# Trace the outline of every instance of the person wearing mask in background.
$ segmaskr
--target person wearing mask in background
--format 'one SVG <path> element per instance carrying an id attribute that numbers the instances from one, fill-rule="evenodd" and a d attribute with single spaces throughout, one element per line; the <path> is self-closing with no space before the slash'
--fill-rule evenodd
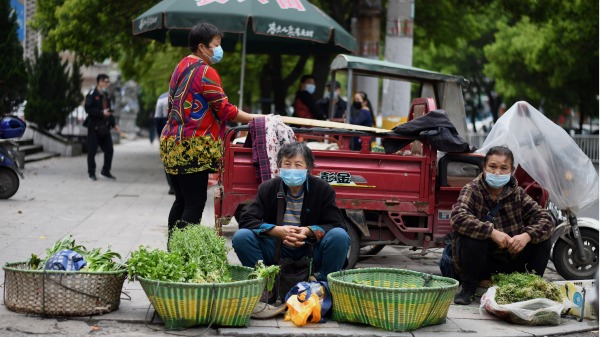
<path id="1" fill-rule="evenodd" d="M 154 116 L 154 125 L 156 132 L 156 134 L 160 136 L 165 125 L 167 120 L 168 98 L 169 92 L 167 91 L 159 96 L 156 105 Z M 168 194 L 173 195 L 175 194 L 169 175 L 165 172 L 167 182 L 169 186 Z"/>
<path id="2" fill-rule="evenodd" d="M 518 184 L 513 175 L 515 169 L 513 152 L 507 147 L 496 146 L 489 149 L 484 158 L 482 173 L 471 182 L 463 187 L 456 203 L 451 212 L 451 223 L 454 231 L 453 246 L 453 263 L 462 284 L 461 289 L 454 297 L 454 303 L 461 305 L 470 304 L 480 282 L 489 283 L 491 276 L 498 273 L 529 272 L 542 276 L 548 263 L 552 244 L 550 239 L 554 229 L 554 223 L 550 213 L 529 196 Z"/>
<path id="3" fill-rule="evenodd" d="M 324 115 L 318 107 L 313 95 L 315 91 L 315 78 L 311 75 L 305 75 L 301 77 L 300 84 L 300 89 L 296 93 L 293 105 L 294 109 L 294 113 L 293 116 L 303 118 L 325 120 L 327 115 Z"/>
<path id="4" fill-rule="evenodd" d="M 335 80 L 335 90 L 333 94 L 333 119 L 343 119 L 346 111 L 347 103 L 340 96 L 341 91 L 341 87 L 339 82 Z M 317 104 L 322 114 L 329 118 L 329 107 L 331 98 L 330 89 L 330 85 L 327 85 L 325 97 L 319 100 Z"/>
<path id="5" fill-rule="evenodd" d="M 89 92 L 86 97 L 84 107 L 87 115 L 83 125 L 88 128 L 87 137 L 87 165 L 89 178 L 93 181 L 97 181 L 96 172 L 96 167 L 95 156 L 99 145 L 104 154 L 104 159 L 103 166 L 100 172 L 101 176 L 111 179 L 116 179 L 110 172 L 112 164 L 113 152 L 113 144 L 110 129 L 113 128 L 120 133 L 120 128 L 116 123 L 111 105 L 108 89 L 110 82 L 109 76 L 105 74 L 98 74 L 96 87 Z"/>
<path id="6" fill-rule="evenodd" d="M 216 172 L 221 155 L 222 138 L 225 132 L 226 122 L 232 120 L 237 122 L 246 123 L 259 116 L 246 113 L 230 103 L 223 89 L 219 74 L 212 66 L 220 62 L 223 56 L 221 41 L 223 34 L 216 26 L 206 23 L 201 23 L 193 26 L 189 34 L 188 46 L 192 53 L 181 60 L 171 76 L 168 101 L 168 112 L 167 121 L 160 138 L 160 154 L 166 172 L 171 180 L 175 193 L 175 200 L 171 208 L 168 219 L 169 236 L 175 226 L 182 228 L 190 224 L 200 224 L 207 197 L 209 173 Z"/>
<path id="7" fill-rule="evenodd" d="M 350 124 L 359 125 L 370 127 L 375 127 L 375 118 L 371 104 L 368 98 L 366 93 L 358 91 L 360 92 L 356 92 L 353 99 L 352 114 L 350 118 Z M 357 137 L 353 137 L 351 145 L 351 150 L 360 150 L 362 146 L 361 139 Z"/>

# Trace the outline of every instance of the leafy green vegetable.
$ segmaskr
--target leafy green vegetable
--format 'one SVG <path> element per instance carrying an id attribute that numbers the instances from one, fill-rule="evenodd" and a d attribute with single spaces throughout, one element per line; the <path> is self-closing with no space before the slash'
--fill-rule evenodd
<path id="1" fill-rule="evenodd" d="M 248 279 L 252 279 L 265 278 L 267 279 L 267 291 L 271 291 L 273 289 L 275 282 L 275 277 L 279 272 L 281 268 L 277 265 L 272 265 L 268 267 L 265 266 L 262 260 L 259 260 L 256 265 L 254 271 L 249 274 Z"/>
<path id="2" fill-rule="evenodd" d="M 113 258 L 121 259 L 121 255 L 119 253 L 111 251 L 111 248 L 109 247 L 106 252 L 102 253 L 99 247 L 86 252 L 82 254 L 86 263 L 85 267 L 79 271 L 99 272 L 110 271 L 115 271 L 123 267 L 122 265 L 114 262 Z"/>
<path id="3" fill-rule="evenodd" d="M 63 250 L 72 250 L 82 255 L 86 265 L 81 271 L 95 272 L 110 271 L 115 271 L 122 268 L 122 264 L 113 261 L 113 258 L 121 259 L 121 257 L 118 253 L 111 251 L 110 247 L 103 254 L 99 247 L 88 251 L 86 247 L 82 245 L 76 245 L 75 240 L 72 235 L 68 235 L 63 238 L 55 242 L 51 247 L 46 250 L 46 256 L 43 260 L 33 253 L 27 261 L 27 265 L 32 269 L 42 270 L 45 267 L 47 260 L 57 253 Z"/>
<path id="4" fill-rule="evenodd" d="M 492 281 L 498 288 L 496 294 L 496 302 L 499 304 L 505 304 L 529 300 L 537 298 L 546 298 L 554 301 L 561 302 L 562 300 L 560 293 L 559 287 L 555 284 L 546 281 L 536 274 L 530 273 L 520 273 L 502 274 L 492 275 Z"/>
<path id="5" fill-rule="evenodd" d="M 186 263 L 181 255 L 173 252 L 166 252 L 161 250 L 155 249 L 150 250 L 150 247 L 139 246 L 141 247 L 132 253 L 127 265 L 129 278 L 130 281 L 134 279 L 134 275 L 153 280 L 177 282 L 187 282 L 195 275 L 198 268 L 196 263 Z"/>
<path id="6" fill-rule="evenodd" d="M 213 283 L 230 282 L 232 279 L 229 270 L 229 263 L 227 257 L 227 248 L 225 238 L 218 235 L 217 231 L 213 228 L 200 225 L 189 225 L 182 229 L 177 228 L 172 231 L 169 243 L 169 250 L 180 255 L 186 263 L 194 263 L 199 267 L 192 280 L 197 283 Z"/>

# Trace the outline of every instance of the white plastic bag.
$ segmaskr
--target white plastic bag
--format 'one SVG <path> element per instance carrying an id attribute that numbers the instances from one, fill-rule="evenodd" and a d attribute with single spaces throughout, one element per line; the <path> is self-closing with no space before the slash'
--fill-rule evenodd
<path id="1" fill-rule="evenodd" d="M 489 287 L 480 300 L 480 312 L 484 309 L 490 313 L 506 321 L 519 324 L 528 325 L 559 325 L 561 321 L 561 311 L 566 310 L 565 305 L 567 304 L 553 301 L 545 298 L 541 298 L 525 301 L 501 305 L 497 303 L 495 299 L 497 287 Z"/>
<path id="2" fill-rule="evenodd" d="M 509 146 L 515 157 L 515 166 L 519 165 L 544 188 L 548 190 L 550 199 L 559 209 L 564 210 L 570 209 L 574 213 L 598 200 L 598 175 L 590 159 L 585 155 L 567 132 L 546 117 L 524 100 L 516 103 L 496 122 L 481 148 L 476 153 L 485 154 L 492 146 Z"/>

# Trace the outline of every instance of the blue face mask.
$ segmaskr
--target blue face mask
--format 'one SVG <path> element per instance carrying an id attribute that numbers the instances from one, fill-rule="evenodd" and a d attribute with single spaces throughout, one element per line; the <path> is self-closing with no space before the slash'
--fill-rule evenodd
<path id="1" fill-rule="evenodd" d="M 294 187 L 302 185 L 305 181 L 307 177 L 307 169 L 291 169 L 279 168 L 279 175 L 282 179 L 285 184 L 290 187 Z"/>
<path id="2" fill-rule="evenodd" d="M 316 88 L 314 84 L 306 84 L 306 91 L 310 93 L 311 94 L 313 94 L 314 93 Z"/>
<path id="3" fill-rule="evenodd" d="M 223 56 L 223 50 L 221 46 L 217 46 L 217 47 L 212 48 L 213 52 L 213 56 L 210 56 L 209 59 L 212 65 L 220 62 L 222 60 Z"/>
<path id="4" fill-rule="evenodd" d="M 504 186 L 510 181 L 511 174 L 501 174 L 499 175 L 487 172 L 485 174 L 485 180 L 488 185 L 493 188 L 496 189 L 502 188 Z"/>

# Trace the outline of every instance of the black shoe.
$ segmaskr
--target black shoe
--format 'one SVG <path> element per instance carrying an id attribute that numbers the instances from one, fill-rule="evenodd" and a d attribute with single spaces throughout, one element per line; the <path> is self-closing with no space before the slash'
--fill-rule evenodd
<path id="1" fill-rule="evenodd" d="M 97 181 L 97 178 L 95 174 L 89 174 L 89 179 L 93 181 Z"/>
<path id="2" fill-rule="evenodd" d="M 115 179 L 116 181 L 116 177 L 110 174 L 112 173 L 108 172 L 101 172 L 101 174 L 102 176 L 110 179 Z"/>
<path id="3" fill-rule="evenodd" d="M 476 288 L 465 287 L 461 287 L 461 288 L 460 292 L 455 295 L 454 299 L 454 303 L 460 305 L 467 305 L 471 304 L 473 296 L 475 295 Z"/>
<path id="4" fill-rule="evenodd" d="M 170 195 L 174 195 L 175 193 L 174 189 L 172 187 L 170 190 L 169 188 L 168 194 Z"/>

